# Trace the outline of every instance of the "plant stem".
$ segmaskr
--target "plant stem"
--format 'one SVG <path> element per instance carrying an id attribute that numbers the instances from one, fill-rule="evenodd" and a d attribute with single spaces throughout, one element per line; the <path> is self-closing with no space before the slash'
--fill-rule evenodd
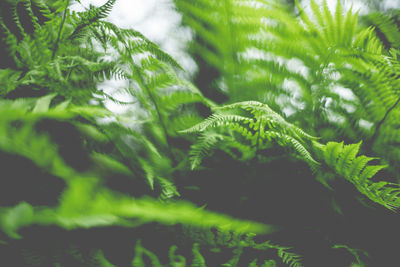
<path id="1" fill-rule="evenodd" d="M 229 70 L 232 72 L 231 75 L 232 83 L 228 84 L 229 85 L 230 85 L 229 89 L 231 90 L 233 94 L 233 98 L 236 99 L 237 95 L 236 81 L 235 80 L 238 72 L 236 64 L 236 47 L 234 41 L 235 43 L 235 34 L 232 21 L 231 20 L 232 15 L 230 3 L 226 0 L 224 0 L 224 7 L 225 21 L 227 29 L 229 33 L 230 57 L 231 55 L 231 66 L 229 66 Z"/>
<path id="2" fill-rule="evenodd" d="M 161 126 L 164 134 L 167 147 L 169 156 L 175 165 L 176 161 L 173 155 L 168 139 L 168 134 L 166 126 L 162 118 L 161 112 L 156 100 L 150 89 L 146 84 L 142 76 L 136 66 L 132 62 L 132 67 L 134 71 L 136 77 L 138 77 L 138 80 L 140 87 L 144 88 L 144 89 L 149 97 L 151 102 L 153 103 L 157 116 Z"/>
<path id="3" fill-rule="evenodd" d="M 383 118 L 377 123 L 374 133 L 371 138 L 370 141 L 370 147 L 369 151 L 372 151 L 372 147 L 377 138 L 379 131 L 381 127 L 387 118 L 390 112 L 399 104 L 400 100 L 400 98 L 398 98 L 394 105 L 389 108 L 386 112 Z"/>
<path id="4" fill-rule="evenodd" d="M 68 12 L 68 8 L 70 0 L 68 0 L 66 4 L 66 8 L 65 8 L 62 20 L 58 33 L 56 41 L 52 50 L 52 55 L 51 59 L 53 60 L 55 57 L 56 53 L 58 49 L 59 43 L 61 36 L 62 30 L 64 26 L 66 18 Z"/>
<path id="5" fill-rule="evenodd" d="M 256 155 L 259 149 L 260 134 L 261 128 L 261 120 L 262 122 L 261 118 L 258 126 L 258 130 L 256 142 Z"/>

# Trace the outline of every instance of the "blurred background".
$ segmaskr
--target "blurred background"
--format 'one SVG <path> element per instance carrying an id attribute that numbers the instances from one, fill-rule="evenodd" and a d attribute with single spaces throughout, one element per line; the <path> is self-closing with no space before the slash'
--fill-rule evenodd
<path id="1" fill-rule="evenodd" d="M 127 28 L 133 28 L 143 33 L 146 37 L 160 45 L 166 51 L 172 55 L 184 68 L 189 74 L 193 74 L 197 68 L 196 64 L 186 51 L 186 44 L 194 37 L 190 30 L 182 25 L 182 19 L 181 14 L 177 11 L 173 0 L 118 0 L 108 18 L 107 19 L 120 27 Z M 341 0 L 342 3 L 345 8 L 352 6 L 354 10 L 359 10 L 360 15 L 364 15 L 370 12 L 377 11 L 385 11 L 392 8 L 400 8 L 400 0 Z M 108 1 L 105 0 L 83 0 L 73 4 L 72 9 L 78 11 L 82 11 L 86 9 L 91 5 L 98 6 L 102 5 Z M 332 11 L 336 6 L 336 0 L 329 0 L 327 1 Z M 306 7 L 309 0 L 300 0 Z M 294 5 L 294 1 L 290 0 L 286 0 L 290 5 Z"/>
<path id="2" fill-rule="evenodd" d="M 186 71 L 179 74 L 185 78 L 192 80 L 197 73 L 199 67 L 189 50 L 189 43 L 194 40 L 194 35 L 193 31 L 182 23 L 182 15 L 177 9 L 174 0 L 118 0 L 112 10 L 107 20 L 123 28 L 132 28 L 142 33 L 152 41 L 156 43 L 165 51 L 174 57 Z M 341 0 L 342 6 L 346 9 L 351 8 L 359 12 L 360 15 L 366 15 L 373 12 L 386 12 L 391 9 L 400 8 L 400 0 Z M 118 88 L 126 86 L 127 81 L 121 80 L 107 80 L 99 87 L 118 98 Z M 74 2 L 70 9 L 77 11 L 87 10 L 91 5 L 96 6 L 100 6 L 107 2 L 106 0 L 83 0 Z M 109 101 L 106 104 L 108 108 L 117 113 L 122 113 L 126 112 L 127 108 Z M 300 0 L 306 11 L 310 12 L 309 0 Z M 336 0 L 327 0 L 330 9 L 334 10 L 337 2 Z M 289 5 L 294 6 L 295 4 L 293 0 L 284 0 Z M 126 100 L 130 96 L 119 95 L 120 100 Z M 341 94 L 348 97 L 346 90 L 342 90 Z M 289 114 L 293 111 L 286 107 L 286 113 Z M 318 0 L 317 2 L 322 2 L 322 0 Z M 298 69 L 302 66 L 296 66 Z"/>

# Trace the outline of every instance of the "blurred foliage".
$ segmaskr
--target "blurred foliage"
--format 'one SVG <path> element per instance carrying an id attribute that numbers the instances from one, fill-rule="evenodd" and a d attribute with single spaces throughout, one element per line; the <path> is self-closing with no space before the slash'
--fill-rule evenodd
<path id="1" fill-rule="evenodd" d="M 252 267 L 292 266 L 393 266 L 396 262 L 396 247 L 399 219 L 396 211 L 400 206 L 399 163 L 400 155 L 398 114 L 400 110 L 399 11 L 381 12 L 375 11 L 360 18 L 357 12 L 345 9 L 339 0 L 331 11 L 326 1 L 310 1 L 309 7 L 295 1 L 241 1 L 175 0 L 176 8 L 182 15 L 182 23 L 192 31 L 194 38 L 188 49 L 200 68 L 192 82 L 181 78 L 184 71 L 177 61 L 138 31 L 120 28 L 106 20 L 117 0 L 109 0 L 99 7 L 91 6 L 83 12 L 70 11 L 71 0 L 0 0 L 0 52 L 4 57 L 0 64 L 0 164 L 2 171 L 0 182 L 0 252 L 2 264 L 9 266 L 247 266 Z M 100 89 L 104 81 L 119 80 L 121 85 L 112 92 Z M 116 114 L 105 107 L 110 102 L 124 110 Z"/>

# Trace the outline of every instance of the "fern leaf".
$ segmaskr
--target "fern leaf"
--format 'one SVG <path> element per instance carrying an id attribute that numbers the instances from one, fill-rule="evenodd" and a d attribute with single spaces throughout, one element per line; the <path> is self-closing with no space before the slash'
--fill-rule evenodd
<path id="1" fill-rule="evenodd" d="M 324 149 L 324 158 L 326 163 L 330 166 L 336 166 L 336 162 L 342 152 L 343 148 L 343 143 L 329 142 L 325 145 L 327 146 Z"/>
<path id="2" fill-rule="evenodd" d="M 179 91 L 175 91 L 162 97 L 160 101 L 162 104 L 163 108 L 167 109 L 168 110 L 173 110 L 177 108 L 179 106 L 183 104 L 186 104 L 200 102 L 200 103 L 204 102 L 204 97 L 201 95 L 194 94 L 191 92 Z"/>
<path id="3" fill-rule="evenodd" d="M 195 267 L 206 267 L 205 258 L 201 255 L 198 242 L 193 245 L 192 251 L 193 255 L 192 265 L 190 266 Z"/>
<path id="4" fill-rule="evenodd" d="M 78 13 L 79 18 L 80 16 L 80 21 L 73 32 L 73 33 L 67 38 L 72 40 L 81 37 L 82 31 L 87 27 L 93 23 L 98 22 L 99 20 L 107 17 L 116 1 L 117 0 L 108 0 L 105 4 L 101 6 L 96 8 L 92 7 L 87 11 Z"/>
<path id="5" fill-rule="evenodd" d="M 361 173 L 359 178 L 361 182 L 362 183 L 363 183 L 368 179 L 372 178 L 375 174 L 384 168 L 388 167 L 385 165 L 376 165 L 374 166 L 366 166 L 362 172 Z"/>
<path id="6" fill-rule="evenodd" d="M 357 12 L 353 14 L 353 12 L 351 8 L 350 8 L 347 13 L 345 17 L 343 29 L 343 34 L 342 36 L 343 40 L 343 44 L 346 45 L 351 44 L 353 36 L 354 36 L 357 28 L 358 16 Z"/>
<path id="7" fill-rule="evenodd" d="M 22 202 L 14 207 L 2 212 L 0 218 L 0 225 L 3 231 L 9 236 L 13 238 L 18 239 L 23 238 L 16 232 L 20 228 L 32 224 L 33 216 L 34 212 L 32 206 L 24 202 Z"/>
<path id="8" fill-rule="evenodd" d="M 341 172 L 346 173 L 356 157 L 358 153 L 361 143 L 356 144 L 345 145 L 344 144 L 343 149 L 337 162 L 335 168 Z"/>
<path id="9" fill-rule="evenodd" d="M 337 43 L 335 36 L 337 30 L 336 29 L 332 15 L 330 11 L 326 0 L 324 0 L 323 3 L 323 13 L 324 19 L 326 23 L 325 32 L 326 38 L 328 41 L 328 42 L 332 44 Z M 338 9 L 338 6 L 335 8 Z M 339 1 L 339 5 L 340 7 L 340 3 Z"/>
<path id="10" fill-rule="evenodd" d="M 300 262 L 301 256 L 298 255 L 284 250 L 288 248 L 283 248 L 278 250 L 278 255 L 282 260 L 282 262 L 287 264 L 291 267 L 300 267 L 302 266 Z"/>
<path id="11" fill-rule="evenodd" d="M 154 185 L 155 175 L 153 167 L 149 164 L 146 160 L 139 158 L 139 161 L 142 167 L 145 172 L 146 176 L 146 179 L 149 185 L 152 190 L 154 189 Z"/>
<path id="12" fill-rule="evenodd" d="M 350 177 L 359 177 L 361 171 L 362 171 L 369 161 L 370 161 L 376 158 L 373 158 L 362 155 L 355 158 L 349 169 L 347 171 L 347 175 Z"/>
<path id="13" fill-rule="evenodd" d="M 343 16 L 343 13 L 341 4 L 340 0 L 337 0 L 336 4 L 335 17 L 334 22 L 333 20 L 334 26 L 334 28 L 336 32 L 335 37 L 334 39 L 338 41 L 340 44 L 343 39 L 342 36 L 344 29 L 342 20 Z"/>
<path id="14" fill-rule="evenodd" d="M 378 203 L 389 209 L 393 210 L 395 207 L 399 207 L 400 204 L 398 196 L 398 189 L 400 185 L 396 184 L 392 184 L 383 181 L 379 182 L 375 182 L 371 181 L 377 172 L 388 166 L 385 165 L 367 165 L 368 162 L 374 159 L 369 157 L 363 156 L 356 157 L 361 143 L 343 146 L 343 143 L 339 143 L 329 142 L 326 146 L 322 147 L 324 160 L 330 167 L 334 169 L 336 173 L 348 180 L 356 186 L 358 190 L 373 201 Z"/>
<path id="15" fill-rule="evenodd" d="M 192 170 L 197 168 L 200 164 L 202 160 L 205 156 L 209 155 L 210 151 L 215 147 L 217 143 L 224 140 L 224 136 L 214 133 L 210 133 L 212 134 L 204 134 L 200 137 L 198 142 L 191 146 L 191 150 L 189 154 L 190 156 L 191 168 Z"/>
<path id="16" fill-rule="evenodd" d="M 306 148 L 302 138 L 307 139 L 310 141 L 314 140 L 315 138 L 307 134 L 301 129 L 289 123 L 267 105 L 256 101 L 243 101 L 219 107 L 215 107 L 216 112 L 202 122 L 182 132 L 191 133 L 195 133 L 202 132 L 202 136 L 192 149 L 194 157 L 195 167 L 201 161 L 197 160 L 205 154 L 201 148 L 203 147 L 208 152 L 211 145 L 217 144 L 216 135 L 206 130 L 218 127 L 226 131 L 232 131 L 238 133 L 250 142 L 251 146 L 254 146 L 253 150 L 249 149 L 242 154 L 254 155 L 254 153 L 247 153 L 263 146 L 265 139 L 269 142 L 273 141 L 283 146 L 290 146 L 295 149 L 303 160 L 310 164 L 312 169 L 319 164 L 311 155 Z M 251 113 L 254 117 L 245 117 L 236 113 L 242 114 L 239 109 L 243 109 Z M 207 140 L 207 136 L 210 136 L 210 144 L 203 144 L 203 140 Z M 236 149 L 239 146 L 235 145 Z M 227 145 L 229 148 L 229 141 Z"/>
<path id="17" fill-rule="evenodd" d="M 171 267 L 177 267 L 186 266 L 186 258 L 181 255 L 176 255 L 175 253 L 177 249 L 177 245 L 176 247 L 175 245 L 170 247 L 168 255 L 169 257 Z"/>
<path id="18" fill-rule="evenodd" d="M 41 98 L 37 100 L 36 104 L 32 112 L 35 113 L 47 112 L 49 109 L 50 103 L 52 99 L 57 95 L 54 94 L 52 94 Z"/>
<path id="19" fill-rule="evenodd" d="M 180 194 L 177 189 L 174 183 L 170 181 L 169 180 L 158 176 L 157 179 L 162 191 L 161 192 L 160 199 L 165 201 L 169 199 L 171 199 L 176 196 L 176 197 L 180 197 Z"/>
<path id="20" fill-rule="evenodd" d="M 290 136 L 286 135 L 284 135 L 282 136 L 283 140 L 284 140 L 293 146 L 298 153 L 300 154 L 301 158 L 307 162 L 312 166 L 317 165 L 319 165 L 319 163 L 313 159 L 313 158 L 306 148 L 298 141 L 294 138 Z"/>
<path id="21" fill-rule="evenodd" d="M 267 260 L 260 266 L 263 267 L 276 267 L 276 262 L 273 260 Z"/>
<path id="22" fill-rule="evenodd" d="M 250 121 L 251 119 L 248 118 L 243 116 L 226 114 L 212 114 L 211 116 L 202 122 L 186 130 L 180 132 L 187 133 L 191 133 L 202 132 L 208 129 L 230 123 L 231 122 L 243 122 L 245 123 Z"/>
<path id="23" fill-rule="evenodd" d="M 145 261 L 143 260 L 143 256 L 147 256 L 149 258 L 152 265 L 152 267 L 161 267 L 163 266 L 158 258 L 154 253 L 147 249 L 142 246 L 140 241 L 139 239 L 136 243 L 135 249 L 135 253 L 134 257 L 132 261 L 132 267 L 145 267 Z"/>
<path id="24" fill-rule="evenodd" d="M 315 0 L 311 0 L 310 3 L 311 8 L 316 19 L 318 23 L 321 28 L 325 28 L 326 27 L 325 22 L 325 20 L 323 16 L 319 6 L 316 2 Z"/>

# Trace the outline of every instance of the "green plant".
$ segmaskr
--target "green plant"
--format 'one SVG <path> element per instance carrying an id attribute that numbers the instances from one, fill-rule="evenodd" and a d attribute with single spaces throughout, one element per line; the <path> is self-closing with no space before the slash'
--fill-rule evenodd
<path id="1" fill-rule="evenodd" d="M 0 4 L 0 53 L 7 58 L 0 63 L 0 163 L 2 171 L 0 182 L 0 258 L 12 266 L 263 266 L 393 266 L 396 253 L 390 242 L 395 241 L 399 221 L 395 212 L 400 206 L 398 127 L 399 98 L 398 19 L 397 10 L 390 14 L 370 13 L 358 24 L 358 13 L 344 8 L 339 0 L 332 11 L 326 1 L 310 0 L 309 10 L 300 1 L 291 6 L 282 1 L 207 1 L 174 1 L 184 24 L 192 30 L 194 38 L 188 49 L 200 66 L 192 82 L 182 78 L 183 69 L 178 62 L 143 34 L 133 29 L 122 29 L 106 20 L 117 0 L 109 0 L 99 7 L 92 6 L 83 12 L 70 11 L 71 0 L 22 0 L 14 2 L 2 0 Z M 112 92 L 101 90 L 101 83 L 112 79 L 123 80 L 123 85 Z M 117 115 L 106 108 L 108 101 L 125 108 Z"/>

